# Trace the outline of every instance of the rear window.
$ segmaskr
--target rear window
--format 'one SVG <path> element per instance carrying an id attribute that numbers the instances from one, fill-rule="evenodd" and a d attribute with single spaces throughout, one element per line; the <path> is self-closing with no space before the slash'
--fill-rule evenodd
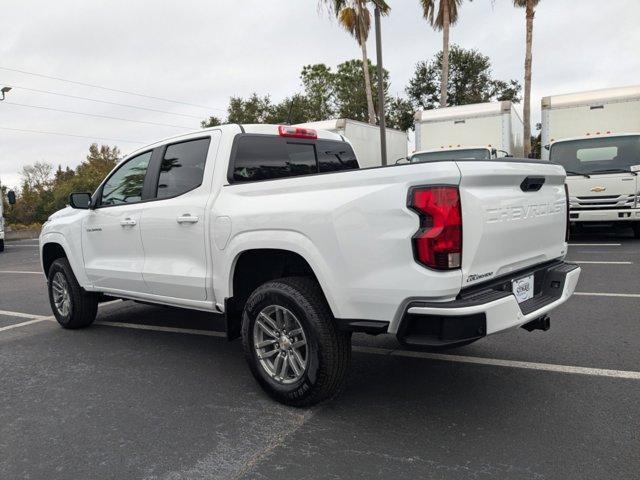
<path id="1" fill-rule="evenodd" d="M 351 146 L 345 142 L 325 141 L 319 140 L 317 143 L 317 152 L 320 172 L 325 172 L 355 169 L 359 167 L 355 154 Z"/>
<path id="2" fill-rule="evenodd" d="M 235 182 L 242 182 L 263 180 L 306 175 L 322 172 L 338 171 L 358 168 L 358 164 L 351 146 L 345 142 L 331 141 L 327 140 L 309 141 L 272 136 L 252 135 L 240 135 L 237 141 L 231 180 Z"/>

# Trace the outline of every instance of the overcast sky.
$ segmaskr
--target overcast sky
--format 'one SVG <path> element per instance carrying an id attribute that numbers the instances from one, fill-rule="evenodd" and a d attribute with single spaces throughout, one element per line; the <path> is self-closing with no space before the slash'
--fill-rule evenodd
<path id="1" fill-rule="evenodd" d="M 0 127 L 64 133 L 89 137 L 79 138 L 0 130 L 0 182 L 17 186 L 21 167 L 40 160 L 74 167 L 83 160 L 92 141 L 118 145 L 124 153 L 160 138 L 199 128 L 199 119 L 212 115 L 223 115 L 230 95 L 269 94 L 275 102 L 300 89 L 299 73 L 303 65 L 322 62 L 334 67 L 340 62 L 361 55 L 356 42 L 319 8 L 316 0 L 172 0 L 47 1 L 3 2 L 0 14 L 0 67 L 31 72 L 210 107 L 204 108 L 134 96 L 0 69 L 0 84 L 15 87 L 0 105 Z M 541 96 L 640 83 L 640 4 L 639 0 L 540 0 L 534 27 L 533 120 L 538 122 Z M 495 78 L 523 80 L 524 10 L 513 8 L 511 0 L 476 0 L 461 7 L 459 23 L 451 30 L 451 42 L 478 49 L 491 58 Z M 402 94 L 417 61 L 431 58 L 441 47 L 441 37 L 422 19 L 417 0 L 388 0 L 393 12 L 383 20 L 384 63 L 391 75 L 391 94 Z M 188 115 L 178 116 L 98 103 L 30 91 L 25 88 L 75 95 Z M 175 126 L 157 126 L 22 107 L 10 102 L 165 124 Z M 370 57 L 376 56 L 373 41 L 369 42 Z"/>

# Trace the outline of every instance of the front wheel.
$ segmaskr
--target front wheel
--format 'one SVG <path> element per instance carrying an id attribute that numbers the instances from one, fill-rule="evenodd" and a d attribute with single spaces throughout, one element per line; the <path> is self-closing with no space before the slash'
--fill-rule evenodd
<path id="1" fill-rule="evenodd" d="M 75 329 L 88 326 L 95 320 L 97 313 L 98 297 L 94 294 L 86 292 L 79 284 L 66 258 L 59 258 L 52 263 L 48 273 L 48 290 L 51 307 L 55 317 L 61 326 L 68 329 Z"/>
<path id="2" fill-rule="evenodd" d="M 245 356 L 253 375 L 266 392 L 281 403 L 298 407 L 310 406 L 336 396 L 343 385 L 349 368 L 351 356 L 350 334 L 337 329 L 334 319 L 317 282 L 309 278 L 291 277 L 268 282 L 254 291 L 245 305 L 242 324 L 242 337 Z"/>

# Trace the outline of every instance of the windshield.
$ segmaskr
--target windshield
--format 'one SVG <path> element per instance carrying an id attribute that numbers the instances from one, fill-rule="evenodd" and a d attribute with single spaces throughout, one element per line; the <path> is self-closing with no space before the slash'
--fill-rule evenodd
<path id="1" fill-rule="evenodd" d="M 629 170 L 630 166 L 640 164 L 640 135 L 628 135 L 630 136 L 605 137 L 559 142 L 551 146 L 549 157 L 550 161 L 562 165 L 567 171 L 587 174 L 607 170 Z"/>
<path id="2" fill-rule="evenodd" d="M 449 150 L 414 154 L 411 158 L 411 163 L 415 163 L 431 161 L 446 160 L 491 160 L 491 152 L 487 149 L 465 149 L 463 150 Z"/>

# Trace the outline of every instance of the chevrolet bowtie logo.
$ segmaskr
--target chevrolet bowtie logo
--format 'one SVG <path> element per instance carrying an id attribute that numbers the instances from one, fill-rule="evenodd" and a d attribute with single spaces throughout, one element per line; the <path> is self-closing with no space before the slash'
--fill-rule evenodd
<path id="1" fill-rule="evenodd" d="M 602 192 L 606 190 L 606 187 L 601 186 L 597 186 L 592 188 L 591 187 L 591 192 L 595 192 L 597 193 Z"/>

